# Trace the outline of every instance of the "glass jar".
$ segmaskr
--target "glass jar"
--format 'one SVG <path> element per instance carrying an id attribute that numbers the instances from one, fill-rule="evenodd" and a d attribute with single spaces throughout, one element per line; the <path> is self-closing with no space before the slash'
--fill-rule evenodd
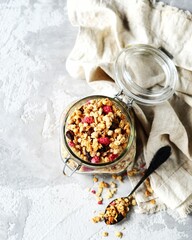
<path id="1" fill-rule="evenodd" d="M 75 172 L 82 173 L 111 173 L 109 174 L 119 173 L 127 169 L 131 169 L 133 165 L 136 151 L 136 136 L 134 119 L 134 115 L 132 109 L 132 103 L 147 105 L 152 105 L 159 104 L 168 99 L 173 95 L 177 78 L 177 71 L 174 64 L 166 52 L 148 45 L 142 44 L 130 45 L 118 55 L 114 65 L 115 75 L 116 76 L 115 81 L 120 91 L 112 98 L 107 96 L 95 95 L 86 97 L 76 102 L 67 108 L 63 113 L 61 117 L 60 143 L 61 153 L 61 157 L 64 163 L 63 173 L 67 175 L 71 175 Z M 107 98 L 125 115 L 130 127 L 130 132 L 126 146 L 116 159 L 112 161 L 101 163 L 93 163 L 89 161 L 86 161 L 78 156 L 69 145 L 66 138 L 66 131 L 69 119 L 69 117 L 73 114 L 75 110 L 84 105 L 88 101 L 95 99 L 103 99 Z"/>
<path id="2" fill-rule="evenodd" d="M 82 99 L 76 102 L 65 111 L 63 113 L 61 119 L 61 140 L 60 138 L 61 146 L 61 156 L 65 164 L 64 168 L 64 172 L 70 172 L 66 175 L 69 175 L 76 171 L 76 172 L 85 173 L 119 173 L 123 171 L 127 168 L 132 166 L 136 151 L 135 130 L 133 112 L 128 110 L 128 106 L 121 101 L 118 100 L 118 96 L 113 98 L 108 97 L 100 95 L 92 95 L 94 96 L 89 96 Z M 122 153 L 113 161 L 104 163 L 92 163 L 84 160 L 78 157 L 72 150 L 67 141 L 66 133 L 69 116 L 79 107 L 80 107 L 93 99 L 105 99 L 105 98 L 109 99 L 126 117 L 126 119 L 129 124 L 130 128 L 130 132 L 128 141 L 126 146 Z"/>

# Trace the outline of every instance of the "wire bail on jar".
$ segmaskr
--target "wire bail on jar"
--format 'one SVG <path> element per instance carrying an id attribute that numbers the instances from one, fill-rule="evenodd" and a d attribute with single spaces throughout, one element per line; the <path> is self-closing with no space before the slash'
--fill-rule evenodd
<path id="1" fill-rule="evenodd" d="M 132 108 L 133 100 L 132 98 L 127 97 L 127 100 L 126 101 L 123 101 L 123 98 L 122 97 L 126 95 L 122 92 L 124 91 L 122 90 L 120 91 L 116 94 L 114 98 L 120 101 L 121 102 L 123 102 L 121 101 L 125 102 L 126 106 L 127 104 L 128 109 Z"/>
<path id="2" fill-rule="evenodd" d="M 77 162 L 72 159 L 70 155 L 69 154 L 66 158 L 62 159 L 64 163 L 63 172 L 64 175 L 68 176 L 72 176 L 74 172 L 76 172 L 81 166 L 81 165 L 77 163 Z M 73 169 L 69 163 L 70 159 L 71 160 L 74 162 L 72 163 L 76 165 L 76 167 L 75 165 Z"/>

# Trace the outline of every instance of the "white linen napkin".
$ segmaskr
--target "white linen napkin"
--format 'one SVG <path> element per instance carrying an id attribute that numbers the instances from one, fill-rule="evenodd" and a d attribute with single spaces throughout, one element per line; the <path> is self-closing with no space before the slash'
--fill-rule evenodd
<path id="1" fill-rule="evenodd" d="M 115 0 L 111 1 L 105 0 L 100 1 L 96 0 L 68 0 L 68 12 L 71 23 L 75 26 L 79 26 L 79 31 L 74 48 L 68 58 L 66 64 L 67 69 L 71 76 L 78 78 L 84 78 L 95 89 L 112 94 L 117 91 L 114 82 L 115 77 L 113 67 L 114 61 L 121 50 L 130 44 L 140 43 L 149 44 L 158 48 L 163 47 L 173 55 L 173 60 L 177 68 L 179 76 L 174 96 L 168 101 L 152 107 L 146 107 L 135 105 L 134 110 L 136 116 L 137 136 L 137 152 L 136 165 L 138 168 L 145 163 L 147 167 L 155 152 L 162 146 L 169 144 L 172 148 L 172 153 L 171 158 L 156 171 L 150 178 L 151 184 L 154 192 L 150 197 L 146 197 L 143 193 L 142 188 L 136 193 L 136 198 L 140 212 L 154 212 L 168 207 L 172 209 L 176 209 L 182 216 L 192 211 L 192 57 L 192 14 L 160 3 L 153 3 L 148 0 Z M 130 178 L 134 186 L 140 176 L 134 176 Z M 155 199 L 156 204 L 150 204 L 150 199 Z M 139 152 L 141 144 L 143 151 Z"/>

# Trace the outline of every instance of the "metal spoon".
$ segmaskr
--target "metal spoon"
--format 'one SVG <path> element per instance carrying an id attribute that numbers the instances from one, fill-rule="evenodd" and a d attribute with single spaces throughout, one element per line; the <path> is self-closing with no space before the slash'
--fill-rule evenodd
<path id="1" fill-rule="evenodd" d="M 158 150 L 151 161 L 151 162 L 148 168 L 143 176 L 134 188 L 129 194 L 127 197 L 124 197 L 113 200 L 106 208 L 104 216 L 105 223 L 109 225 L 115 224 L 119 222 L 125 218 L 129 210 L 130 202 L 132 194 L 136 191 L 136 190 L 149 176 L 151 174 L 162 164 L 168 159 L 171 154 L 171 147 L 169 146 L 164 146 Z"/>

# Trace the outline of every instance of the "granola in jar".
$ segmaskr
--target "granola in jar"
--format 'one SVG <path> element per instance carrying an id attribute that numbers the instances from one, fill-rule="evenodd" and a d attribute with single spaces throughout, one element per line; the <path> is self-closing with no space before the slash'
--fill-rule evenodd
<path id="1" fill-rule="evenodd" d="M 126 106 L 118 100 L 110 97 L 94 95 L 95 96 L 90 96 L 80 100 L 63 113 L 61 127 L 61 157 L 65 164 L 64 169 L 67 167 L 73 171 L 84 173 L 119 173 L 130 167 L 131 169 L 134 159 L 136 150 L 134 120 L 133 114 Z"/>
<path id="2" fill-rule="evenodd" d="M 90 162 L 95 164 L 113 162 L 123 152 L 127 145 L 129 139 L 130 133 L 130 124 L 127 119 L 124 113 L 108 98 L 103 98 L 99 99 L 93 99 L 78 107 L 69 117 L 66 130 L 66 137 L 68 145 L 77 156 L 85 161 Z"/>

